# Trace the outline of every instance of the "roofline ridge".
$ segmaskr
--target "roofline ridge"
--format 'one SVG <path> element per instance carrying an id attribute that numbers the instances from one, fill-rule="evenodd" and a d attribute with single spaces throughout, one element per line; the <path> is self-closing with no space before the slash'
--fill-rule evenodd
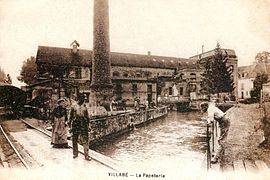
<path id="1" fill-rule="evenodd" d="M 205 52 L 195 55 L 194 55 L 188 58 L 191 58 L 201 55 L 208 53 L 215 50 L 217 48 L 210 50 L 209 50 Z M 235 51 L 234 49 L 224 48 L 220 48 L 222 50 L 226 50 L 224 51 L 228 50 L 236 52 Z"/>
<path id="2" fill-rule="evenodd" d="M 111 51 L 110 54 L 128 55 L 139 56 L 141 56 L 148 57 L 148 56 L 153 58 L 157 57 L 155 58 L 162 58 L 171 59 L 169 58 L 180 60 L 192 61 L 191 59 L 187 58 L 178 57 L 172 56 L 171 57 L 169 56 L 153 55 L 142 54 L 138 54 L 126 52 L 119 52 Z M 38 45 L 38 49 L 43 48 L 51 48 L 60 49 L 71 50 L 71 48 L 61 47 L 52 46 Z M 80 47 L 79 51 L 80 50 L 86 51 L 93 52 L 93 50 L 85 49 L 81 49 Z"/>
<path id="3" fill-rule="evenodd" d="M 41 48 L 49 48 L 62 49 L 72 50 L 72 48 L 60 47 L 52 46 L 48 46 L 38 45 L 38 49 Z M 80 50 L 92 52 L 92 50 L 87 49 L 83 49 L 79 48 L 78 50 Z"/>

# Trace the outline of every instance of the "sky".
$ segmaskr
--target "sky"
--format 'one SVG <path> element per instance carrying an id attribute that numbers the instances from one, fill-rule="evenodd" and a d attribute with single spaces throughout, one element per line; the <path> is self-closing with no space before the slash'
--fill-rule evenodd
<path id="1" fill-rule="evenodd" d="M 154 55 L 188 58 L 202 51 L 202 44 L 205 52 L 214 49 L 219 41 L 221 48 L 234 49 L 238 58 L 238 66 L 247 65 L 252 63 L 257 53 L 263 51 L 270 51 L 270 0 L 153 0 L 109 0 L 110 24 L 110 43 L 111 51 L 118 52 L 145 54 L 149 51 Z M 37 0 L 33 1 L 25 0 L 0 0 L 0 66 L 5 72 L 10 74 L 13 81 L 13 85 L 18 86 L 24 85 L 17 80 L 20 73 L 21 67 L 24 61 L 31 56 L 36 56 L 38 45 L 71 48 L 70 43 L 76 40 L 80 43 L 80 48 L 92 50 L 93 44 L 93 0 Z"/>

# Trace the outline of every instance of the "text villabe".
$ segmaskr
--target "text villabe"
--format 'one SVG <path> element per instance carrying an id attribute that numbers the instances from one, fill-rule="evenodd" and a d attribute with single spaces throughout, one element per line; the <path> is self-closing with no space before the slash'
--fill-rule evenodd
<path id="1" fill-rule="evenodd" d="M 145 178 L 165 178 L 165 175 L 164 174 L 148 173 L 138 173 L 130 174 L 127 172 L 111 172 L 107 174 L 111 177 L 130 177 Z"/>

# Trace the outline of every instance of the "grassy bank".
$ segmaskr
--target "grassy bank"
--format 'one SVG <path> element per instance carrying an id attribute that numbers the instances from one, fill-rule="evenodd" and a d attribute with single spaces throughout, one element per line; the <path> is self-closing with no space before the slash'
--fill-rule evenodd
<path id="1" fill-rule="evenodd" d="M 240 106 L 231 108 L 228 112 L 228 114 L 231 120 L 231 124 L 228 136 L 227 141 L 224 159 L 221 163 L 221 166 L 225 171 L 228 166 L 232 164 L 233 161 L 242 160 L 252 160 L 250 161 L 259 160 L 263 160 L 270 168 L 270 149 L 267 149 L 259 147 L 259 143 L 263 140 L 263 131 L 261 130 L 256 131 L 254 127 L 260 123 L 260 119 L 263 116 L 262 111 L 258 104 L 252 104 L 248 105 L 240 104 Z"/>

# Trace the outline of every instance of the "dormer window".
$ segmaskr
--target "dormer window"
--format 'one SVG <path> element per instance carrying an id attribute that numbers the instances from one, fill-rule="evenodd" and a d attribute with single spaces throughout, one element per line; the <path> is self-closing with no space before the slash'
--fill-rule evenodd
<path id="1" fill-rule="evenodd" d="M 78 47 L 81 45 L 75 40 L 69 45 L 72 46 L 72 51 L 73 53 L 77 53 L 78 51 Z"/>

